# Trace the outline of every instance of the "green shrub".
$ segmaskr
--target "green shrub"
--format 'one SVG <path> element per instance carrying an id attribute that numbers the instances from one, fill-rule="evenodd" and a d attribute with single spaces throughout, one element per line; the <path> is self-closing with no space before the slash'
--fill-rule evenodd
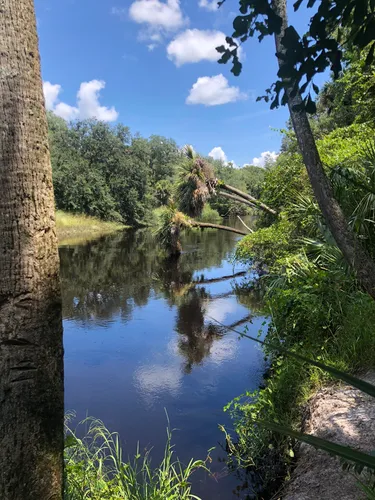
<path id="1" fill-rule="evenodd" d="M 266 228 L 262 228 L 244 237 L 239 243 L 236 249 L 235 259 L 241 262 L 247 263 L 252 262 L 260 262 L 268 266 L 274 266 L 277 260 L 283 257 L 297 247 L 292 238 L 295 227 L 287 218 L 281 215 L 280 220 L 274 224 Z"/>
<path id="2" fill-rule="evenodd" d="M 220 223 L 222 219 L 217 210 L 213 209 L 208 203 L 206 203 L 203 210 L 202 214 L 196 219 L 201 222 L 205 222 Z"/>

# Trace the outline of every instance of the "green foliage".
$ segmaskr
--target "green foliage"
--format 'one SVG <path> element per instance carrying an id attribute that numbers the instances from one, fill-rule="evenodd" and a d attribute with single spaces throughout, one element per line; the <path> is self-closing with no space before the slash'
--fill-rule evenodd
<path id="1" fill-rule="evenodd" d="M 167 439 L 163 458 L 160 464 L 155 468 L 151 467 L 150 450 L 141 453 L 139 446 L 133 459 L 125 461 L 119 435 L 108 430 L 100 420 L 89 418 L 80 424 L 88 427 L 88 431 L 82 439 L 66 424 L 65 457 L 65 485 L 64 500 L 118 500 L 175 500 L 200 499 L 191 493 L 190 477 L 198 469 L 208 470 L 206 465 L 209 455 L 206 460 L 192 460 L 185 466 L 174 457 L 171 431 L 167 427 Z"/>
<path id="2" fill-rule="evenodd" d="M 256 198 L 259 198 L 262 188 L 266 171 L 262 168 L 250 165 L 247 165 L 242 168 L 236 168 L 230 164 L 226 164 L 221 161 L 206 157 L 206 161 L 210 162 L 214 168 L 215 176 L 226 184 L 230 185 L 242 191 L 250 194 Z M 230 215 L 245 215 L 248 211 L 248 207 L 242 204 L 234 202 L 226 198 L 222 197 L 218 193 L 218 196 L 213 196 L 210 201 L 210 205 L 219 212 L 222 217 Z"/>
<path id="3" fill-rule="evenodd" d="M 288 103 L 288 96 L 286 90 L 292 83 L 294 96 L 298 90 L 304 96 L 303 105 L 308 113 L 315 113 L 316 107 L 311 92 L 318 95 L 319 89 L 313 82 L 313 77 L 329 68 L 337 79 L 342 69 L 343 61 L 343 47 L 350 45 L 353 50 L 361 51 L 367 49 L 365 64 L 369 65 L 374 61 L 375 43 L 375 25 L 372 2 L 349 0 L 332 4 L 331 0 L 307 0 L 307 8 L 317 7 L 310 18 L 308 27 L 301 37 L 293 25 L 286 28 L 282 40 L 283 49 L 282 64 L 277 74 L 278 80 L 268 89 L 262 98 L 267 102 L 271 101 L 271 109 Z M 282 26 L 282 20 L 278 13 L 283 11 L 283 3 L 254 2 L 253 0 L 241 0 L 240 5 L 240 14 L 234 19 L 232 36 L 226 38 L 228 46 L 217 47 L 217 51 L 221 54 L 220 63 L 232 62 L 232 73 L 237 76 L 241 73 L 242 65 L 239 59 L 238 46 L 256 35 L 261 42 L 266 36 L 279 34 Z M 294 9 L 298 10 L 304 0 L 297 0 L 294 4 Z M 226 2 L 222 0 L 219 4 Z"/>
<path id="4" fill-rule="evenodd" d="M 261 197 L 264 202 L 276 210 L 280 211 L 287 207 L 295 201 L 297 193 L 301 195 L 305 193 L 311 193 L 311 189 L 306 171 L 299 153 L 293 153 L 285 152 L 280 154 L 273 166 L 267 170 L 265 177 L 265 181 Z"/>
<path id="5" fill-rule="evenodd" d="M 275 163 L 266 171 L 260 199 L 280 213 L 279 219 L 275 222 L 263 215 L 258 218 L 258 230 L 238 243 L 236 258 L 260 270 L 261 278 L 251 287 L 263 291 L 266 307 L 271 318 L 267 331 L 263 332 L 265 341 L 264 351 L 270 362 L 270 368 L 264 386 L 253 394 L 248 393 L 232 401 L 227 408 L 233 416 L 236 434 L 227 437 L 233 461 L 246 466 L 252 466 L 262 479 L 263 496 L 271 495 L 279 485 L 277 480 L 289 477 L 294 440 L 300 438 L 301 408 L 316 389 L 334 380 L 338 373 L 344 372 L 346 376 L 341 378 L 347 383 L 353 383 L 352 372 L 358 370 L 364 371 L 375 367 L 375 338 L 373 334 L 375 315 L 375 302 L 359 289 L 354 273 L 343 257 L 327 227 L 312 192 L 293 132 L 287 130 L 281 153 Z M 374 131 L 370 114 L 375 102 L 372 88 L 373 68 L 364 64 L 363 56 L 355 58 L 348 54 L 347 64 L 340 79 L 330 83 L 322 93 L 319 103 L 318 115 L 311 121 L 324 167 L 331 180 L 334 193 L 355 233 L 373 257 L 375 249 L 375 148 L 373 144 Z M 326 91 L 332 92 L 333 103 L 328 102 Z M 374 492 L 365 485 L 366 493 L 372 498 Z M 302 358 L 314 360 L 314 363 L 301 363 Z M 349 103 L 348 109 L 342 109 L 347 98 Z M 323 367 L 327 365 L 331 367 L 328 373 Z M 328 111 L 332 103 L 332 114 Z"/>
<path id="6" fill-rule="evenodd" d="M 144 222 L 154 205 L 167 203 L 171 193 L 171 183 L 181 156 L 174 141 L 158 136 L 152 136 L 149 140 L 136 136 L 132 136 L 128 128 L 121 125 L 113 126 L 94 120 L 77 121 L 70 124 L 48 112 L 49 134 L 56 204 L 58 209 L 95 216 L 107 220 L 114 220 L 137 226 Z"/>
<path id="7" fill-rule="evenodd" d="M 246 236 L 240 241 L 237 247 L 235 257 L 238 261 L 247 262 L 251 261 L 264 264 L 270 267 L 274 266 L 277 260 L 287 255 L 295 246 L 292 240 L 292 237 L 295 227 L 287 218 L 281 216 L 281 219 L 270 227 L 258 229 L 257 231 Z"/>
<path id="8" fill-rule="evenodd" d="M 375 63 L 366 64 L 366 60 L 369 50 L 357 51 L 346 50 L 344 56 L 347 62 L 343 72 L 338 80 L 326 82 L 319 96 L 317 104 L 317 116 L 313 123 L 318 125 L 314 129 L 319 135 L 328 133 L 336 128 L 346 127 L 354 123 L 367 123 L 373 126 L 375 113 Z"/>
<path id="9" fill-rule="evenodd" d="M 155 186 L 155 191 L 154 195 L 157 201 L 157 202 L 160 206 L 167 205 L 170 201 L 172 199 L 173 189 L 173 185 L 171 181 L 167 179 L 163 179 L 159 181 L 158 181 Z"/>
<path id="10" fill-rule="evenodd" d="M 201 222 L 205 222 L 220 223 L 222 219 L 219 214 L 217 210 L 213 209 L 210 205 L 211 204 L 206 204 L 201 215 L 200 216 L 197 220 Z"/>
<path id="11" fill-rule="evenodd" d="M 328 134 L 321 139 L 317 141 L 318 149 L 323 163 L 329 170 L 343 163 L 350 163 L 353 167 L 361 157 L 368 143 L 372 141 L 374 136 L 374 130 L 366 124 L 354 124 L 344 128 L 339 128 Z"/>

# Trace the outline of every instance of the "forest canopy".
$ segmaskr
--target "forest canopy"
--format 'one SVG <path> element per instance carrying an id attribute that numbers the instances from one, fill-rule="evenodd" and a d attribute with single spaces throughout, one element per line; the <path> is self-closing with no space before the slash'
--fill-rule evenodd
<path id="1" fill-rule="evenodd" d="M 168 204 L 173 196 L 179 172 L 185 160 L 182 149 L 173 139 L 157 135 L 153 135 L 146 139 L 137 134 L 132 134 L 129 128 L 120 124 L 113 126 L 97 120 L 76 121 L 69 123 L 48 111 L 49 137 L 56 205 L 57 209 L 94 216 L 106 220 L 112 220 L 135 226 L 147 224 L 154 208 Z M 260 194 L 265 172 L 264 168 L 248 165 L 241 169 L 206 156 L 205 161 L 211 164 L 216 176 L 237 188 L 250 193 L 256 197 Z M 231 201 L 215 197 L 210 204 L 224 217 L 233 211 L 244 210 Z"/>

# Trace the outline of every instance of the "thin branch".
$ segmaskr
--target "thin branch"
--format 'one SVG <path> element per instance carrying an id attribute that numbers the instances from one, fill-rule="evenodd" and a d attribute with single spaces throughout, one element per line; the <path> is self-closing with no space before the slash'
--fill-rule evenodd
<path id="1" fill-rule="evenodd" d="M 250 227 L 249 228 L 238 214 L 237 217 L 244 226 L 247 230 L 248 229 L 249 232 L 252 233 L 254 232 Z"/>

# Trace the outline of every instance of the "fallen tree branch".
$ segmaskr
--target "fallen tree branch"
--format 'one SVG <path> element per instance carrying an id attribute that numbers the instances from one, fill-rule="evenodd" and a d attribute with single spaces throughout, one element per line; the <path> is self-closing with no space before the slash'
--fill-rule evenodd
<path id="1" fill-rule="evenodd" d="M 275 216 L 277 216 L 278 215 L 276 211 L 265 204 L 259 200 L 248 194 L 243 192 L 240 190 L 224 183 L 220 182 L 218 185 L 218 189 L 228 191 L 233 194 L 250 202 L 258 208 Z"/>
<path id="2" fill-rule="evenodd" d="M 189 222 L 192 227 L 198 227 L 203 229 L 205 228 L 209 228 L 227 231 L 230 232 L 246 236 L 247 234 L 248 236 L 248 232 L 243 231 L 229 226 L 225 226 L 211 223 L 199 222 L 194 220 L 190 220 Z"/>
<path id="3" fill-rule="evenodd" d="M 218 190 L 217 195 L 220 196 L 233 200 L 234 202 L 244 204 L 252 208 L 257 209 L 258 207 L 253 203 L 252 203 L 249 201 L 224 191 L 219 191 Z"/>

